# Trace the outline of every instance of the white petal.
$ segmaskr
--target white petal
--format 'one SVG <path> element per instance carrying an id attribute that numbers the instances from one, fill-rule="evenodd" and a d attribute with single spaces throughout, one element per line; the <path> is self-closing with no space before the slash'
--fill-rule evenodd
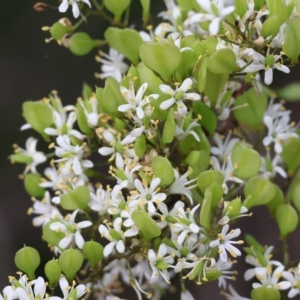
<path id="1" fill-rule="evenodd" d="M 117 251 L 120 253 L 124 253 L 125 249 L 125 246 L 122 240 L 119 240 L 116 245 Z"/>
<path id="2" fill-rule="evenodd" d="M 63 13 L 67 11 L 68 7 L 68 0 L 63 0 L 58 9 L 60 13 L 61 12 Z"/>
<path id="3" fill-rule="evenodd" d="M 76 244 L 80 250 L 81 249 L 82 249 L 84 244 L 84 240 L 80 232 L 78 230 L 75 234 L 75 240 Z"/>
<path id="4" fill-rule="evenodd" d="M 73 15 L 75 18 L 79 17 L 80 13 L 78 5 L 76 2 L 72 2 L 72 9 Z"/>

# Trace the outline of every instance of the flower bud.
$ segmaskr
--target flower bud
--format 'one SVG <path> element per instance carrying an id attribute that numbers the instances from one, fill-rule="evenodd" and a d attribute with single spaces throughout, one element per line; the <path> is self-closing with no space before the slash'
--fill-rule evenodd
<path id="1" fill-rule="evenodd" d="M 45 189 L 41 187 L 40 186 L 41 181 L 41 177 L 39 174 L 35 173 L 30 173 L 25 175 L 24 184 L 25 189 L 27 193 L 31 196 L 39 198 L 41 198 L 43 197 L 45 193 Z"/>
<path id="2" fill-rule="evenodd" d="M 60 278 L 61 274 L 61 269 L 59 264 L 57 260 L 54 259 L 47 262 L 44 268 L 45 273 L 49 281 L 49 286 L 54 289 L 57 283 Z"/>
<path id="3" fill-rule="evenodd" d="M 60 22 L 56 22 L 51 26 L 50 33 L 53 38 L 54 39 L 59 41 L 60 40 L 67 34 L 70 34 L 73 30 L 71 26 L 67 26 L 63 24 Z"/>
<path id="4" fill-rule="evenodd" d="M 60 255 L 59 260 L 59 264 L 62 271 L 66 276 L 69 282 L 71 282 L 76 274 L 80 269 L 83 263 L 83 256 L 81 252 L 79 250 L 75 249 L 67 249 Z"/>
<path id="5" fill-rule="evenodd" d="M 97 264 L 103 257 L 103 247 L 101 244 L 94 241 L 87 241 L 89 242 L 85 242 L 83 247 L 82 249 L 84 258 L 88 260 L 89 261 L 92 268 L 94 268 Z"/>
<path id="6" fill-rule="evenodd" d="M 72 53 L 76 55 L 81 56 L 88 54 L 92 49 L 96 47 L 96 41 L 90 38 L 90 36 L 84 32 L 77 32 L 71 36 L 69 43 L 69 48 Z"/>
<path id="7" fill-rule="evenodd" d="M 14 260 L 17 267 L 17 268 L 26 273 L 27 273 L 28 276 L 32 281 L 35 277 L 35 271 L 38 266 L 39 266 L 40 262 L 40 256 L 37 250 L 31 247 L 24 246 L 24 247 L 16 252 Z"/>

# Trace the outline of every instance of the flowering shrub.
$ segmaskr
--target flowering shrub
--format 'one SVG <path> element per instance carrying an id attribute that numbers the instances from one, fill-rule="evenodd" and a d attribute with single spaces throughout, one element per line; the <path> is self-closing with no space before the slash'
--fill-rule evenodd
<path id="1" fill-rule="evenodd" d="M 34 214 L 33 225 L 41 227 L 43 239 L 49 244 L 55 258 L 45 264 L 45 279 L 34 275 L 40 263 L 40 255 L 33 247 L 25 246 L 16 253 L 15 264 L 21 272 L 19 279 L 10 276 L 10 285 L 3 289 L 4 299 L 74 299 L 93 297 L 100 299 L 121 299 L 124 286 L 132 286 L 138 298 L 160 299 L 174 282 L 180 281 L 181 299 L 195 299 L 185 285 L 190 280 L 200 285 L 216 279 L 227 299 L 248 299 L 238 295 L 228 281 L 235 279 L 233 265 L 245 251 L 249 267 L 244 276 L 244 280 L 253 280 L 251 299 L 281 299 L 282 294 L 291 299 L 300 293 L 300 266 L 288 260 L 287 237 L 298 227 L 300 204 L 300 141 L 298 125 L 291 121 L 290 113 L 279 100 L 294 101 L 300 98 L 300 85 L 296 83 L 276 91 L 270 90 L 274 69 L 287 73 L 297 63 L 300 52 L 300 0 L 286 0 L 165 0 L 166 10 L 159 13 L 160 23 L 151 24 L 151 0 L 141 0 L 143 27 L 128 26 L 128 14 L 132 4 L 130 0 L 63 0 L 56 9 L 63 14 L 71 6 L 74 18 L 81 18 L 74 26 L 66 17 L 43 29 L 50 32 L 52 38 L 76 55 L 84 55 L 96 48 L 102 49 L 96 59 L 101 65 L 100 79 L 105 79 L 104 87 L 93 88 L 84 84 L 82 97 L 73 105 L 64 106 L 56 90 L 41 101 L 28 101 L 23 104 L 23 113 L 26 123 L 22 128 L 37 131 L 49 148 L 48 154 L 37 150 L 38 139 L 29 137 L 24 149 L 16 145 L 10 161 L 24 164 L 24 187 L 34 202 L 28 213 Z M 273 246 L 263 246 L 256 239 L 238 228 L 237 219 L 251 216 L 253 206 L 265 205 L 277 223 L 284 248 L 282 261 L 272 260 Z M 95 40 L 86 33 L 77 31 L 91 14 L 109 20 L 111 26 L 104 32 L 104 40 Z"/>

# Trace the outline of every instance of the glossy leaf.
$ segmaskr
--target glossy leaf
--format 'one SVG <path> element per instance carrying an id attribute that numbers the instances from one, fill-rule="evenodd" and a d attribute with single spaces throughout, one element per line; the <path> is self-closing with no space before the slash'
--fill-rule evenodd
<path id="1" fill-rule="evenodd" d="M 197 101 L 193 103 L 193 108 L 195 116 L 196 117 L 200 117 L 199 122 L 202 126 L 202 127 L 206 129 L 210 135 L 213 135 L 216 129 L 217 125 L 217 118 L 215 114 L 207 105 L 200 101 Z"/>
<path id="2" fill-rule="evenodd" d="M 131 217 L 135 224 L 139 229 L 142 233 L 143 237 L 147 240 L 150 240 L 161 235 L 161 231 L 160 229 L 154 220 L 144 211 L 136 209 L 132 214 Z"/>
<path id="3" fill-rule="evenodd" d="M 221 185 L 223 184 L 224 178 L 221 172 L 214 170 L 209 170 L 203 172 L 198 176 L 197 181 L 198 186 L 201 192 L 204 194 L 206 189 L 214 183 Z"/>
<path id="4" fill-rule="evenodd" d="M 85 210 L 88 208 L 88 203 L 90 198 L 90 194 L 89 189 L 85 186 L 78 186 L 73 190 L 67 193 L 62 195 L 60 199 L 60 203 L 63 208 L 67 210 L 74 210 L 78 209 Z"/>
<path id="5" fill-rule="evenodd" d="M 168 116 L 164 126 L 162 137 L 162 141 L 164 144 L 171 143 L 173 140 L 175 135 L 176 123 L 174 117 L 174 109 L 172 108 L 170 108 L 168 112 Z"/>
<path id="6" fill-rule="evenodd" d="M 120 89 L 120 84 L 113 77 L 109 77 L 106 81 L 103 93 L 103 104 L 106 110 L 112 113 L 117 113 L 118 111 L 118 107 L 122 104 L 124 103 L 123 97 L 121 92 Z"/>
<path id="7" fill-rule="evenodd" d="M 249 208 L 254 206 L 266 204 L 272 200 L 276 193 L 276 189 L 274 185 L 269 181 L 266 179 L 259 177 L 252 177 L 246 184 L 244 188 L 244 193 L 246 198 L 244 202 L 243 201 L 243 205 L 249 209 Z"/>
<path id="8" fill-rule="evenodd" d="M 291 58 L 292 62 L 295 63 L 298 61 L 298 57 L 300 54 L 300 42 L 299 44 L 300 38 L 300 19 L 298 19 L 290 21 L 284 29 L 284 41 L 282 49 L 286 55 L 290 58 Z"/>
<path id="9" fill-rule="evenodd" d="M 174 171 L 172 166 L 170 162 L 167 158 L 159 156 L 155 157 L 154 157 L 152 161 L 152 169 L 154 176 L 160 178 L 161 180 L 160 186 L 169 185 L 174 181 Z"/>
<path id="10" fill-rule="evenodd" d="M 182 55 L 180 51 L 173 43 L 166 41 L 160 42 L 146 42 L 141 45 L 139 53 L 141 59 L 146 66 L 161 75 L 165 79 L 169 79 L 180 63 Z"/>
<path id="11" fill-rule="evenodd" d="M 32 128 L 45 137 L 47 135 L 43 132 L 45 128 L 50 127 L 53 122 L 53 114 L 50 107 L 45 103 L 41 102 L 37 102 L 28 101 L 24 102 L 22 107 L 23 109 L 23 115 L 26 121 L 26 122 L 30 124 Z"/>
<path id="12" fill-rule="evenodd" d="M 110 46 L 120 52 L 134 64 L 137 64 L 139 60 L 139 46 L 141 46 L 143 42 L 142 38 L 140 36 L 137 31 L 129 28 L 123 29 L 116 28 L 112 27 L 109 27 L 104 34 L 106 40 Z"/>
<path id="13" fill-rule="evenodd" d="M 234 167 L 234 175 L 241 179 L 247 179 L 256 175 L 260 169 L 261 165 L 261 158 L 258 152 L 248 147 L 244 144 L 241 142 L 237 142 L 234 146 L 231 154 L 232 162 L 232 163 Z"/>
<path id="14" fill-rule="evenodd" d="M 263 122 L 263 115 L 266 110 L 268 105 L 268 101 L 267 97 L 264 93 L 258 94 L 255 91 L 253 87 L 251 89 L 240 96 L 235 100 L 234 107 L 235 107 L 234 114 L 235 118 L 240 122 L 246 125 L 251 126 L 257 129 L 261 127 Z"/>
<path id="15" fill-rule="evenodd" d="M 277 207 L 275 214 L 276 221 L 278 225 L 280 230 L 280 234 L 282 237 L 286 237 L 289 233 L 293 232 L 297 227 L 298 221 L 298 215 L 296 211 L 291 205 L 287 204 L 282 204 Z"/>
<path id="16" fill-rule="evenodd" d="M 233 51 L 229 49 L 225 48 L 227 49 L 221 49 L 211 55 L 208 59 L 208 61 L 207 66 L 210 71 L 216 74 L 220 74 L 227 73 L 235 71 L 236 67 L 236 57 Z"/>

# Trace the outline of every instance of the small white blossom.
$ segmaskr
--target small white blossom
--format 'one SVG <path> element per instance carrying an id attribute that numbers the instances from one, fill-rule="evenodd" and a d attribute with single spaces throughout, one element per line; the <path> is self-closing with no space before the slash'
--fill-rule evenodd
<path id="1" fill-rule="evenodd" d="M 300 294 L 300 264 L 298 264 L 298 266 L 288 271 L 284 271 L 282 277 L 291 283 L 291 288 L 288 294 L 289 299 L 290 298 L 293 298 L 298 295 Z"/>
<path id="2" fill-rule="evenodd" d="M 79 7 L 78 6 L 78 2 L 82 1 L 82 2 L 86 3 L 91 9 L 91 5 L 89 0 L 62 0 L 62 2 L 59 7 L 59 12 L 63 12 L 62 13 L 66 12 L 70 4 L 71 6 L 72 4 L 72 9 L 73 15 L 75 18 L 79 17 L 80 13 Z"/>
<path id="3" fill-rule="evenodd" d="M 177 84 L 176 83 L 176 88 L 174 91 L 170 86 L 163 84 L 159 85 L 160 90 L 165 94 L 167 94 L 171 96 L 171 98 L 164 101 L 160 104 L 160 108 L 163 110 L 167 110 L 168 109 L 176 103 L 177 105 L 177 110 L 180 116 L 182 117 L 186 115 L 188 110 L 183 101 L 184 100 L 192 100 L 197 101 L 201 99 L 200 95 L 196 93 L 192 92 L 191 93 L 187 93 L 187 91 L 191 89 L 192 87 L 193 82 L 191 78 L 188 78 L 183 81 L 181 85 Z"/>
<path id="4" fill-rule="evenodd" d="M 97 57 L 97 61 L 102 63 L 101 69 L 102 73 L 99 74 L 100 78 L 103 79 L 107 78 L 111 76 L 119 82 L 121 82 L 123 75 L 125 74 L 129 67 L 123 60 L 124 60 L 124 56 L 116 50 L 114 48 L 110 48 L 109 50 L 109 54 L 106 54 L 101 51 L 100 53 L 100 57 Z"/>
<path id="5" fill-rule="evenodd" d="M 233 241 L 231 240 L 237 237 L 241 234 L 241 230 L 239 229 L 231 230 L 228 234 L 229 226 L 228 224 L 224 225 L 220 234 L 218 234 L 218 239 L 213 241 L 209 244 L 211 248 L 218 246 L 219 248 L 220 259 L 224 262 L 228 261 L 227 260 L 227 251 L 234 257 L 240 256 L 241 254 L 240 250 L 236 248 L 233 244 L 239 244 L 237 245 L 243 244 L 243 241 Z"/>
<path id="6" fill-rule="evenodd" d="M 78 223 L 75 223 L 75 219 L 78 212 L 77 208 L 71 215 L 67 215 L 63 220 L 62 217 L 59 221 L 51 223 L 50 225 L 50 229 L 54 231 L 63 232 L 66 236 L 59 242 L 58 246 L 62 249 L 64 249 L 75 244 L 78 248 L 82 249 L 82 248 L 84 244 L 84 240 L 81 234 L 81 229 L 88 227 L 92 225 L 92 222 L 88 221 L 82 221 Z"/>

